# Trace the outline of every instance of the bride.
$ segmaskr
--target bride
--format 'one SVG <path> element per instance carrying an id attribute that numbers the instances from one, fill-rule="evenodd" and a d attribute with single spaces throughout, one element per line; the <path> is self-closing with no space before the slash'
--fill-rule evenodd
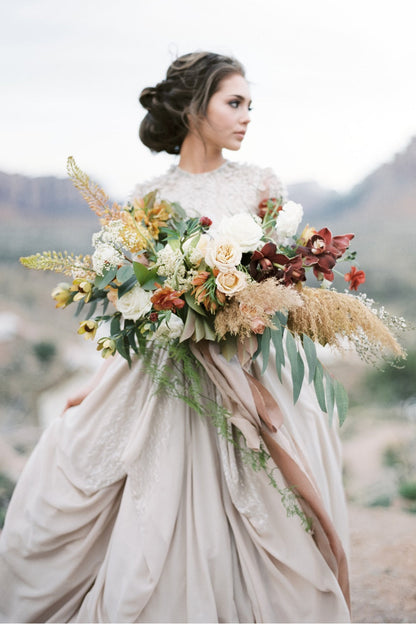
<path id="1" fill-rule="evenodd" d="M 129 368 L 123 357 L 109 358 L 89 389 L 68 402 L 68 411 L 48 427 L 24 469 L 10 505 L 0 545 L 0 620 L 28 622 L 349 622 L 348 595 L 346 508 L 341 476 L 340 445 L 336 428 L 320 410 L 312 388 L 305 383 L 298 402 L 293 406 L 290 373 L 284 369 L 281 382 L 271 363 L 263 376 L 257 359 L 250 369 L 279 406 L 284 421 L 275 433 L 261 432 L 273 458 L 278 487 L 296 486 L 313 520 L 313 532 L 307 532 L 297 517 L 289 517 L 278 491 L 269 483 L 267 475 L 242 462 L 240 451 L 216 433 L 215 427 L 180 400 L 158 396 L 139 358 Z M 165 80 L 141 93 L 140 102 L 148 111 L 140 127 L 140 140 L 152 150 L 179 154 L 179 162 L 164 175 L 136 186 L 135 197 L 157 188 L 160 197 L 180 203 L 189 216 L 204 215 L 217 222 L 222 216 L 247 211 L 254 214 L 261 200 L 284 195 L 284 189 L 271 170 L 225 160 L 222 149 L 238 150 L 249 127 L 251 102 L 250 89 L 239 61 L 213 53 L 197 52 L 179 57 L 169 67 Z M 239 401 L 253 401 L 248 382 L 236 357 L 228 363 L 216 355 L 224 379 L 231 383 L 238 409 Z M 207 376 L 204 382 L 211 398 L 221 401 L 218 384 Z"/>

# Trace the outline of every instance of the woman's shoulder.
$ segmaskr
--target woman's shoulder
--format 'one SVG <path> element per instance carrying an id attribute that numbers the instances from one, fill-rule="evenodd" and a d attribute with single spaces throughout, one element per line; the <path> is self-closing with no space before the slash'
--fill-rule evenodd
<path id="1" fill-rule="evenodd" d="M 162 174 L 154 176 L 136 184 L 130 194 L 130 198 L 138 197 L 142 197 L 151 191 L 158 189 L 165 186 L 171 179 L 177 167 L 175 165 L 171 165 L 167 171 Z"/>
<path id="2" fill-rule="evenodd" d="M 255 187 L 260 195 L 264 195 L 264 197 L 278 197 L 287 198 L 287 189 L 281 178 L 277 175 L 272 167 L 267 167 L 259 166 L 254 163 L 230 161 L 230 166 L 229 171 L 230 177 L 236 177 Z"/>

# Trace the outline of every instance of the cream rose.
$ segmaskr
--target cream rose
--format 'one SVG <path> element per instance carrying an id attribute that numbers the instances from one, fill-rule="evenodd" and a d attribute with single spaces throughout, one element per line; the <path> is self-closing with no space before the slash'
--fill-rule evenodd
<path id="1" fill-rule="evenodd" d="M 219 224 L 218 230 L 221 235 L 228 238 L 229 237 L 237 242 L 243 252 L 254 251 L 258 246 L 263 234 L 262 226 L 248 213 L 238 213 L 229 217 L 224 217 Z"/>
<path id="2" fill-rule="evenodd" d="M 217 267 L 221 272 L 234 271 L 236 266 L 240 263 L 242 256 L 242 252 L 239 244 L 232 239 L 226 238 L 222 238 L 218 239 L 211 239 L 207 245 L 205 255 L 205 262 L 212 267 Z"/>
<path id="3" fill-rule="evenodd" d="M 228 296 L 231 296 L 245 288 L 247 283 L 246 274 L 241 271 L 234 271 L 232 272 L 220 272 L 216 278 L 216 285 L 218 290 Z"/>
<path id="4" fill-rule="evenodd" d="M 142 317 L 150 311 L 152 306 L 150 299 L 153 293 L 149 291 L 145 291 L 138 283 L 131 290 L 115 301 L 115 307 L 122 314 L 124 318 L 135 321 Z"/>

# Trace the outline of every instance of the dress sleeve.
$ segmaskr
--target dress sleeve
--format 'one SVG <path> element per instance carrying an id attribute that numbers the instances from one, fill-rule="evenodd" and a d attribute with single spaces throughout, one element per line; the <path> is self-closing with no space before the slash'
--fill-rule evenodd
<path id="1" fill-rule="evenodd" d="M 285 203 L 288 197 L 287 189 L 280 178 L 277 176 L 271 168 L 267 168 L 262 170 L 261 183 L 260 181 L 259 190 L 260 194 L 259 198 L 259 202 L 265 199 L 268 199 L 274 197 L 279 198 L 280 196 Z"/>

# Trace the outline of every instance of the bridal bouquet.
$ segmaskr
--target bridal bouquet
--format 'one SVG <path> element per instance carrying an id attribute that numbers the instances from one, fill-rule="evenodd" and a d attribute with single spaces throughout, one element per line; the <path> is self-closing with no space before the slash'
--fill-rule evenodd
<path id="1" fill-rule="evenodd" d="M 340 293 L 332 288 L 335 267 L 341 261 L 355 260 L 348 247 L 354 234 L 335 236 L 325 227 L 318 230 L 308 226 L 298 236 L 296 233 L 303 216 L 302 206 L 293 202 L 283 203 L 280 197 L 261 202 L 257 214 L 240 213 L 224 217 L 216 224 L 206 217 L 188 218 L 179 205 L 160 199 L 156 190 L 123 206 L 111 204 L 104 192 L 90 181 L 70 157 L 68 161 L 69 175 L 101 222 L 101 228 L 93 237 L 94 254 L 81 256 L 52 251 L 20 259 L 29 268 L 61 272 L 71 279 L 56 286 L 52 294 L 58 309 L 77 303 L 76 314 L 86 313 L 77 332 L 93 340 L 100 325 L 106 327 L 106 335 L 97 339 L 97 348 L 105 358 L 117 352 L 131 364 L 132 354 L 144 355 L 151 345 L 164 345 L 175 360 L 190 341 L 217 341 L 227 360 L 244 350 L 252 360 L 262 355 L 264 373 L 270 358 L 270 344 L 274 345 L 278 377 L 287 357 L 290 364 L 293 384 L 293 401 L 297 401 L 305 376 L 305 360 L 308 366 L 308 382 L 313 383 L 320 406 L 331 416 L 336 405 L 340 420 L 344 420 L 348 400 L 342 385 L 329 374 L 318 359 L 315 344 L 341 346 L 346 338 L 355 344 L 360 355 L 367 359 L 389 352 L 396 356 L 404 355 L 390 330 L 399 327 L 403 320 L 375 311 L 372 300 L 352 294 L 365 279 L 364 272 L 353 266 L 344 274 L 351 293 Z M 316 281 L 315 287 L 305 285 L 308 271 Z"/>

